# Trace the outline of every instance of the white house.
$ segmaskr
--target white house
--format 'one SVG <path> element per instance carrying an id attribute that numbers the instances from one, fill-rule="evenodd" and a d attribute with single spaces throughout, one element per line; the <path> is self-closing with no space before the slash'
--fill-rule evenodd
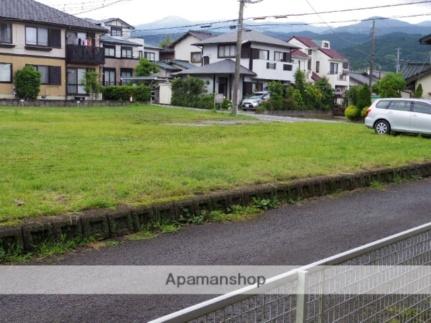
<path id="1" fill-rule="evenodd" d="M 170 44 L 169 48 L 173 49 L 174 53 L 172 59 L 189 62 L 197 66 L 202 66 L 202 49 L 194 44 L 197 43 L 213 36 L 213 34 L 208 32 L 200 31 L 196 31 L 190 30 L 179 38 L 175 40 L 172 44 Z"/>
<path id="2" fill-rule="evenodd" d="M 342 54 L 331 48 L 331 43 L 325 40 L 318 44 L 310 38 L 301 36 L 294 36 L 287 41 L 291 45 L 299 47 L 302 52 L 308 56 L 306 74 L 308 81 L 316 81 L 321 78 L 326 77 L 336 92 L 337 96 L 343 96 L 345 92 L 349 87 L 349 62 Z"/>
<path id="3" fill-rule="evenodd" d="M 286 42 L 255 31 L 244 31 L 243 38 L 241 65 L 241 83 L 239 97 L 241 98 L 254 92 L 259 91 L 266 90 L 270 81 L 280 81 L 284 83 L 293 83 L 296 70 L 305 62 L 304 58 L 297 55 L 294 60 L 291 52 L 299 48 Z M 176 75 L 191 75 L 205 79 L 210 93 L 224 94 L 230 100 L 233 95 L 233 83 L 235 68 L 236 46 L 237 32 L 233 32 L 211 37 L 194 44 L 202 49 L 202 66 L 180 72 Z"/>

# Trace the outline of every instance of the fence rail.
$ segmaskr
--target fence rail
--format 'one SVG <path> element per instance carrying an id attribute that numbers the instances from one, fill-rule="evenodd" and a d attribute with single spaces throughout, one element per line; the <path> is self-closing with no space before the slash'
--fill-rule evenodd
<path id="1" fill-rule="evenodd" d="M 381 266 L 383 272 L 386 266 L 426 266 L 431 264 L 431 222 L 415 228 L 337 255 L 297 269 L 270 279 L 263 288 L 248 287 L 213 299 L 152 321 L 151 323 L 191 322 L 195 323 L 246 322 L 284 322 L 288 323 L 341 322 L 386 322 L 390 323 L 403 322 L 431 322 L 431 295 L 424 294 L 412 295 L 393 294 L 389 295 L 320 295 L 308 295 L 304 291 L 319 287 L 323 283 L 327 284 L 344 281 L 348 284 L 365 284 L 364 280 L 353 281 L 348 278 L 349 272 L 338 272 L 336 276 L 325 275 L 319 268 L 323 266 L 339 266 L 344 269 L 350 266 Z M 425 289 L 431 287 L 431 277 L 417 277 L 427 284 L 418 287 Z M 251 295 L 255 290 L 257 295 Z"/>

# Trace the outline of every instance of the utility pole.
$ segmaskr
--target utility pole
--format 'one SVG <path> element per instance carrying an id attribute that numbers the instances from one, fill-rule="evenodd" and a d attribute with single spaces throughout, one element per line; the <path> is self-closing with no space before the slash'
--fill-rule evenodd
<path id="1" fill-rule="evenodd" d="M 401 48 L 397 48 L 397 56 L 396 69 L 396 73 L 400 73 L 401 68 L 400 59 L 400 54 Z"/>
<path id="2" fill-rule="evenodd" d="M 234 81 L 233 88 L 233 101 L 232 114 L 236 116 L 238 112 L 239 100 L 239 93 L 241 77 L 240 73 L 241 69 L 242 43 L 243 38 L 244 20 L 244 12 L 245 4 L 248 3 L 252 4 L 257 3 L 264 0 L 239 0 L 240 4 L 239 15 L 237 27 L 237 32 L 236 55 L 236 60 Z"/>
<path id="3" fill-rule="evenodd" d="M 376 54 L 376 44 L 375 25 L 375 20 L 372 21 L 371 38 L 371 49 L 370 62 L 369 81 L 369 85 L 370 91 L 372 94 L 373 78 L 374 70 Z"/>

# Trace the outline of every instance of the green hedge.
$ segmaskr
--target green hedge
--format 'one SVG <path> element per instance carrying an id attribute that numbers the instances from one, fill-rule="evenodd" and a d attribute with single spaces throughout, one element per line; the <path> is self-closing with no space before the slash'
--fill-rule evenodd
<path id="1" fill-rule="evenodd" d="M 151 98 L 151 89 L 146 85 L 124 85 L 122 86 L 108 86 L 104 87 L 102 91 L 104 100 L 117 101 L 129 101 L 131 96 L 135 102 L 149 102 Z"/>

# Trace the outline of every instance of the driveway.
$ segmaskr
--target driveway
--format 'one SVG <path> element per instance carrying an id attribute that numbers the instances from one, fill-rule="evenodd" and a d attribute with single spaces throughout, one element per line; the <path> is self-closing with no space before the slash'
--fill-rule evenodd
<path id="1" fill-rule="evenodd" d="M 391 186 L 384 190 L 364 190 L 316 199 L 266 212 L 263 216 L 248 222 L 229 224 L 209 224 L 198 226 L 190 226 L 176 233 L 163 235 L 152 240 L 123 242 L 119 246 L 98 251 L 92 250 L 80 251 L 66 256 L 61 259 L 52 259 L 47 263 L 67 265 L 265 265 L 304 265 L 431 221 L 429 213 L 431 206 L 431 179 Z M 200 296 L 44 296 L 9 296 L 0 298 L 0 322 L 144 322 L 194 304 L 210 297 Z"/>

